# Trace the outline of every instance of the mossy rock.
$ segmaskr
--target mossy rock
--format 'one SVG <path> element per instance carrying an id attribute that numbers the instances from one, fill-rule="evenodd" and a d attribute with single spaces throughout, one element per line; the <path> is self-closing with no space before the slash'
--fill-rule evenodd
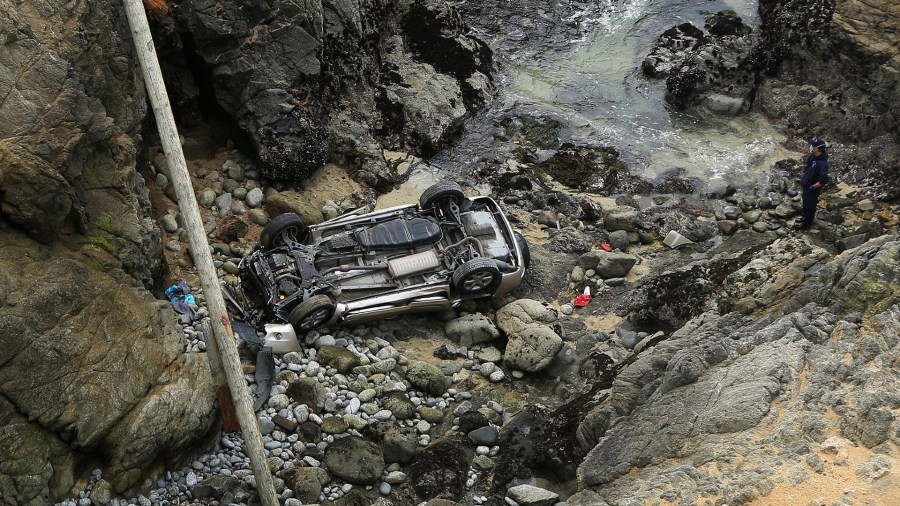
<path id="1" fill-rule="evenodd" d="M 351 352 L 341 347 L 333 346 L 323 346 L 318 350 L 317 357 L 317 361 L 321 364 L 333 367 L 343 374 L 348 374 L 356 367 L 361 365 L 358 357 Z"/>

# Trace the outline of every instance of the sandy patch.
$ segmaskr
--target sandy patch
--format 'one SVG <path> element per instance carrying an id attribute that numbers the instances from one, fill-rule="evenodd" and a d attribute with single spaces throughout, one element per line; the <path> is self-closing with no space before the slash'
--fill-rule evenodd
<path id="1" fill-rule="evenodd" d="M 529 243 L 538 244 L 545 244 L 549 242 L 549 233 L 537 223 L 531 223 L 521 230 L 522 235 Z"/>
<path id="2" fill-rule="evenodd" d="M 397 188 L 392 191 L 379 196 L 376 203 L 376 209 L 383 209 L 400 205 L 413 204 L 418 203 L 419 198 L 424 190 L 441 180 L 434 174 L 426 172 L 414 172 L 408 179 Z"/>
<path id="3" fill-rule="evenodd" d="M 318 207 L 323 206 L 329 199 L 339 205 L 346 200 L 357 200 L 366 192 L 358 183 L 351 178 L 343 168 L 333 164 L 327 164 L 321 168 L 315 171 L 312 176 L 305 184 L 306 189 L 301 192 L 304 198 Z"/>
<path id="4" fill-rule="evenodd" d="M 609 313 L 604 315 L 590 316 L 584 319 L 584 322 L 587 328 L 594 331 L 599 331 L 612 332 L 615 328 L 623 319 L 623 318 L 613 313 Z"/>
<path id="5" fill-rule="evenodd" d="M 841 500 L 849 504 L 873 506 L 893 506 L 900 505 L 900 477 L 897 472 L 900 460 L 894 457 L 887 457 L 891 463 L 891 470 L 885 475 L 873 481 L 861 477 L 856 474 L 856 467 L 876 455 L 865 447 L 849 446 L 846 453 L 830 454 L 817 449 L 816 452 L 823 461 L 825 470 L 824 474 L 819 474 L 803 464 L 810 477 L 801 483 L 793 484 L 788 476 L 790 470 L 782 470 L 778 475 L 782 480 L 768 496 L 751 501 L 747 506 L 804 506 L 818 504 L 827 505 L 836 504 Z"/>

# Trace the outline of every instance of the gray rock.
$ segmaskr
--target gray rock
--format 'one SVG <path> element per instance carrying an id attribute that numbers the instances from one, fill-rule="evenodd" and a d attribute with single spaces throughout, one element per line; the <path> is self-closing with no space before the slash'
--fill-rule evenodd
<path id="1" fill-rule="evenodd" d="M 230 211 L 232 204 L 232 197 L 230 193 L 224 193 L 215 198 L 215 204 L 219 210 L 219 217 L 223 217 L 227 216 Z"/>
<path id="2" fill-rule="evenodd" d="M 476 352 L 476 356 L 479 361 L 486 362 L 498 362 L 501 360 L 502 356 L 500 352 L 495 346 L 490 346 Z"/>
<path id="3" fill-rule="evenodd" d="M 371 485 L 378 482 L 385 468 L 385 464 L 380 448 L 376 444 L 355 436 L 350 436 L 337 439 L 326 448 L 324 456 L 324 463 L 330 473 L 352 484 L 365 485 Z"/>
<path id="4" fill-rule="evenodd" d="M 498 310 L 496 314 L 497 326 L 503 331 L 508 334 L 528 327 L 535 323 L 541 323 L 548 324 L 556 321 L 557 317 L 556 312 L 550 308 L 533 299 L 519 299 Z"/>
<path id="5" fill-rule="evenodd" d="M 265 211 L 261 209 L 251 209 L 247 214 L 250 222 L 260 226 L 264 226 L 269 222 L 269 218 Z"/>
<path id="6" fill-rule="evenodd" d="M 165 230 L 170 233 L 175 233 L 178 229 L 178 224 L 176 219 L 173 214 L 167 214 L 162 217 L 161 222 Z"/>
<path id="7" fill-rule="evenodd" d="M 298 403 L 307 405 L 312 412 L 319 412 L 324 406 L 327 392 L 324 386 L 315 378 L 301 378 L 288 386 L 286 393 L 293 400 Z"/>
<path id="8" fill-rule="evenodd" d="M 298 499 L 304 504 L 311 504 L 319 502 L 319 497 L 324 486 L 330 483 L 331 479 L 327 471 L 320 467 L 298 467 L 285 472 L 281 476 L 285 483 L 285 486 L 294 492 L 294 497 Z"/>
<path id="9" fill-rule="evenodd" d="M 504 356 L 504 362 L 510 367 L 521 371 L 536 372 L 548 367 L 553 360 L 556 354 L 562 347 L 562 338 L 548 326 L 541 324 L 534 324 L 528 327 L 508 335 L 508 341 Z"/>
<path id="10" fill-rule="evenodd" d="M 478 445 L 491 446 L 495 446 L 499 441 L 499 430 L 494 426 L 489 425 L 470 431 L 467 435 L 472 441 Z"/>
<path id="11" fill-rule="evenodd" d="M 633 232 L 637 231 L 638 213 L 636 209 L 626 206 L 615 206 L 608 209 L 604 209 L 603 214 L 603 223 L 605 229 L 612 232 L 619 231 Z"/>
<path id="12" fill-rule="evenodd" d="M 215 191 L 211 189 L 207 188 L 200 191 L 198 197 L 198 202 L 202 207 L 206 208 L 210 208 L 215 203 L 216 195 Z"/>
<path id="13" fill-rule="evenodd" d="M 416 431 L 413 427 L 398 426 L 388 422 L 380 422 L 375 425 L 375 430 L 381 434 L 382 448 L 385 462 L 390 463 L 408 463 L 414 458 L 418 444 Z"/>
<path id="14" fill-rule="evenodd" d="M 264 199 L 264 195 L 262 189 L 257 187 L 252 189 L 248 191 L 245 198 L 245 202 L 249 208 L 257 208 L 262 205 Z"/>
<path id="15" fill-rule="evenodd" d="M 474 345 L 490 341 L 499 338 L 499 332 L 492 321 L 487 317 L 480 313 L 465 315 L 459 318 L 449 321 L 445 325 L 445 332 L 450 339 L 463 346 L 470 347 Z"/>
<path id="16" fill-rule="evenodd" d="M 572 270 L 570 274 L 570 280 L 577 283 L 583 281 L 585 278 L 585 271 L 583 267 L 577 264 Z"/>
<path id="17" fill-rule="evenodd" d="M 723 212 L 726 219 L 732 221 L 736 220 L 741 215 L 741 211 L 739 207 L 730 205 L 724 207 Z"/>
<path id="18" fill-rule="evenodd" d="M 776 216 L 783 219 L 787 219 L 796 214 L 793 207 L 789 203 L 785 202 L 777 206 L 772 213 Z"/>
<path id="19" fill-rule="evenodd" d="M 730 235 L 735 233 L 738 229 L 738 225 L 736 221 L 732 220 L 720 220 L 716 222 L 719 229 L 722 233 Z"/>
<path id="20" fill-rule="evenodd" d="M 328 434 L 341 434 L 347 431 L 349 424 L 342 416 L 331 416 L 329 417 L 323 418 L 321 426 L 322 432 Z"/>
<path id="21" fill-rule="evenodd" d="M 754 224 L 758 221 L 761 215 L 761 212 L 757 210 L 749 210 L 751 211 L 744 212 L 742 216 L 747 223 Z"/>
<path id="22" fill-rule="evenodd" d="M 628 232 L 621 230 L 617 230 L 619 231 L 614 231 L 609 234 L 609 244 L 613 249 L 617 249 L 623 252 L 628 250 L 629 244 Z"/>
<path id="23" fill-rule="evenodd" d="M 601 252 L 600 259 L 595 268 L 597 275 L 604 279 L 609 278 L 625 277 L 637 261 L 637 257 L 622 253 L 615 253 Z"/>
<path id="24" fill-rule="evenodd" d="M 399 420 L 403 420 L 412 419 L 415 415 L 416 411 L 416 407 L 405 393 L 396 392 L 385 396 L 382 400 L 382 406 L 386 409 L 392 412 L 395 417 Z"/>
<path id="25" fill-rule="evenodd" d="M 101 479 L 94 484 L 90 494 L 90 500 L 95 504 L 102 506 L 109 505 L 115 494 L 111 484 L 105 480 Z"/>
<path id="26" fill-rule="evenodd" d="M 507 490 L 507 496 L 521 506 L 551 506 L 558 500 L 558 494 L 535 486 L 525 484 L 512 487 Z"/>

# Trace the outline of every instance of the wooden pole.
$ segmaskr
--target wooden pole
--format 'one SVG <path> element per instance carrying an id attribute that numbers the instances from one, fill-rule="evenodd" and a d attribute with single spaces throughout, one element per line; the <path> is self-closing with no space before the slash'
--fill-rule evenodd
<path id="1" fill-rule="evenodd" d="M 242 371 L 237 349 L 230 327 L 218 278 L 210 253 L 206 235 L 182 150 L 158 60 L 141 0 L 123 0 L 134 43 L 166 158 L 170 168 L 171 176 L 193 255 L 204 292 L 209 311 L 214 340 L 218 351 L 220 366 L 226 377 L 234 403 L 245 446 L 256 480 L 258 493 L 263 506 L 278 506 L 273 479 L 266 461 L 263 445 L 251 399 Z"/>

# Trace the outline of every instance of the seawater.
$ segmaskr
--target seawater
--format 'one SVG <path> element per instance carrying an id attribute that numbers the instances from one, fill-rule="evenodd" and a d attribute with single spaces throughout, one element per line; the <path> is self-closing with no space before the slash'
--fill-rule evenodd
<path id="1" fill-rule="evenodd" d="M 735 117 L 704 118 L 672 109 L 664 102 L 665 80 L 648 79 L 641 73 L 641 64 L 663 31 L 684 22 L 691 22 L 702 29 L 706 15 L 725 9 L 734 10 L 746 24 L 758 30 L 757 2 L 690 0 L 636 0 L 630 1 L 597 0 L 583 3 L 583 9 L 571 11 L 570 18 L 558 21 L 579 26 L 576 36 L 567 35 L 567 40 L 538 41 L 525 51 L 510 51 L 503 48 L 504 40 L 523 36 L 514 31 L 504 34 L 483 34 L 494 49 L 500 72 L 497 81 L 499 92 L 490 111 L 477 117 L 467 126 L 468 134 L 452 149 L 436 158 L 434 163 L 444 167 L 477 163 L 478 153 L 489 151 L 491 124 L 498 116 L 519 114 L 548 116 L 563 123 L 562 140 L 582 144 L 610 146 L 617 149 L 632 172 L 651 179 L 672 169 L 682 169 L 686 176 L 697 178 L 713 189 L 729 184 L 746 185 L 762 181 L 763 174 L 778 160 L 800 156 L 783 148 L 786 139 L 760 115 L 752 112 Z"/>

